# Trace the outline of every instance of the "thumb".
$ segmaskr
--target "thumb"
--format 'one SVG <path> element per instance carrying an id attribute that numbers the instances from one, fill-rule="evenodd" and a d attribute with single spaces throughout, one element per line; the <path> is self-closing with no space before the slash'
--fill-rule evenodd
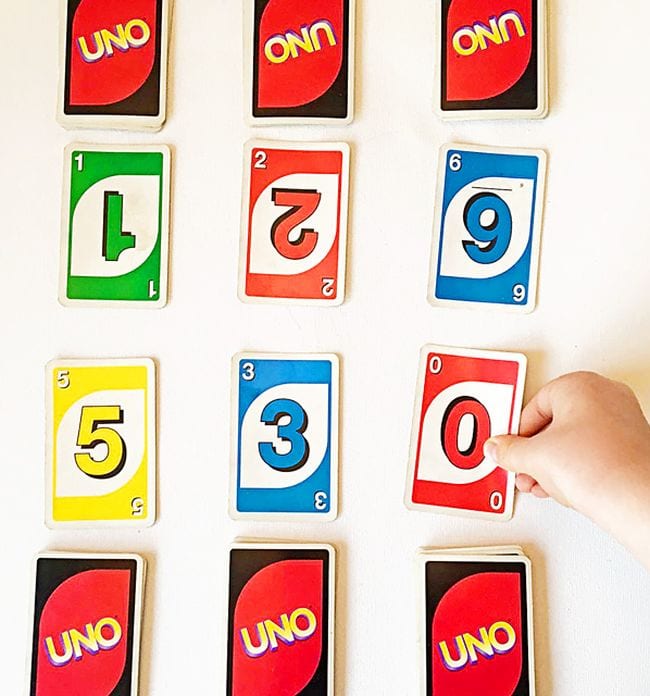
<path id="1" fill-rule="evenodd" d="M 491 460 L 501 467 L 512 472 L 530 474 L 534 476 L 532 459 L 531 444 L 528 438 L 512 435 L 494 436 L 485 442 L 483 450 L 485 457 Z"/>

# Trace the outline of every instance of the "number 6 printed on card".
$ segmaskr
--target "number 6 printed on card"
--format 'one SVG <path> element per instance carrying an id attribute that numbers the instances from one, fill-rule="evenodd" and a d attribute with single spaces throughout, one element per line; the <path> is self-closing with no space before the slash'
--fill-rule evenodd
<path id="1" fill-rule="evenodd" d="M 405 502 L 408 509 L 446 512 L 494 519 L 507 520 L 512 516 L 515 477 L 482 456 L 485 440 L 496 435 L 518 432 L 526 368 L 526 357 L 520 354 L 452 348 L 429 345 L 422 348 L 415 406 Z"/>
<path id="2" fill-rule="evenodd" d="M 155 521 L 156 495 L 155 467 L 156 457 L 155 426 L 155 364 L 150 359 L 124 360 L 53 360 L 46 368 L 47 418 L 47 464 L 46 523 L 50 527 L 150 526 Z"/>
<path id="3" fill-rule="evenodd" d="M 239 298 L 245 302 L 338 305 L 344 301 L 349 177 L 349 146 L 345 144 L 319 144 L 250 141 L 245 148 L 239 289 Z"/>
<path id="4" fill-rule="evenodd" d="M 445 145 L 440 152 L 440 158 L 429 293 L 429 300 L 435 306 L 491 306 L 513 311 L 531 312 L 535 305 L 545 179 L 546 157 L 544 151 L 455 145 Z"/>

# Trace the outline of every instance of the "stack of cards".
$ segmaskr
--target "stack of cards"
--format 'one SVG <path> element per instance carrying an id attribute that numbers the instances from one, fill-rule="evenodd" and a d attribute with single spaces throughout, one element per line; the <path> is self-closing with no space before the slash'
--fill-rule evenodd
<path id="1" fill-rule="evenodd" d="M 327 545 L 252 543 L 236 543 L 230 551 L 229 576 L 227 683 L 226 692 L 229 696 L 269 696 L 307 694 L 311 696 L 332 696 L 334 692 L 334 662 L 335 550 Z"/>
<path id="2" fill-rule="evenodd" d="M 478 2 L 471 0 L 440 0 L 436 15 L 435 112 L 443 119 L 543 118 L 547 111 L 546 0 L 485 0 Z"/>
<path id="3" fill-rule="evenodd" d="M 253 125 L 310 123 L 333 124 L 347 124 L 353 120 L 354 28 L 355 0 L 312 0 L 306 3 L 293 0 L 246 0 L 244 37 L 246 74 L 246 112 L 248 121 Z"/>
<path id="4" fill-rule="evenodd" d="M 429 696 L 535 696 L 534 643 L 532 608 L 531 565 L 521 548 L 513 546 L 463 549 L 421 549 L 416 562 L 419 633 L 419 660 L 421 667 L 421 695 Z"/>
<path id="5" fill-rule="evenodd" d="M 140 642 L 145 563 L 139 556 L 127 555 L 43 553 L 35 560 L 32 636 L 28 679 L 30 696 L 84 695 L 89 696 L 137 696 Z"/>
<path id="6" fill-rule="evenodd" d="M 412 432 L 405 503 L 409 509 L 442 512 L 505 521 L 512 517 L 514 492 L 514 475 L 498 467 L 483 455 L 483 445 L 491 436 L 518 433 L 526 369 L 526 357 L 520 354 L 474 350 L 428 345 L 421 350 Z"/>
<path id="7" fill-rule="evenodd" d="M 113 0 L 106 2 L 95 0 L 61 0 L 60 74 L 58 120 L 66 128 L 108 128 L 158 131 L 166 119 L 167 62 L 170 9 L 168 0 Z"/>

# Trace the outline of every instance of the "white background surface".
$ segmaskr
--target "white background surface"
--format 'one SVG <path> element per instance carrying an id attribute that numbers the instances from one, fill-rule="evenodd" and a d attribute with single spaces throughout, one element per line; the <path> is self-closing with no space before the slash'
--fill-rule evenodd
<path id="1" fill-rule="evenodd" d="M 650 578 L 624 551 L 585 520 L 551 502 L 518 498 L 514 521 L 504 525 L 407 512 L 402 501 L 418 350 L 425 342 L 526 351 L 530 361 L 527 396 L 554 375 L 577 368 L 593 368 L 630 381 L 650 410 L 650 340 L 648 192 L 648 57 L 642 29 L 650 19 L 650 5 L 640 0 L 551 2 L 551 115 L 541 122 L 442 125 L 431 113 L 433 1 L 359 1 L 357 119 L 346 129 L 268 129 L 264 135 L 287 138 L 346 139 L 354 146 L 348 302 L 340 309 L 296 309 L 244 306 L 236 298 L 242 144 L 254 133 L 242 124 L 240 1 L 178 0 L 173 24 L 168 124 L 159 135 L 66 132 L 55 124 L 58 2 L 3 0 L 0 27 L 0 206 L 1 446 L 0 522 L 2 549 L 0 612 L 0 692 L 12 696 L 22 692 L 29 631 L 30 559 L 40 549 L 143 552 L 149 560 L 141 693 L 166 696 L 219 694 L 224 692 L 225 561 L 229 541 L 240 535 L 331 541 L 340 546 L 337 636 L 337 693 L 415 695 L 417 687 L 412 559 L 417 546 L 514 542 L 523 544 L 534 562 L 538 693 L 640 696 L 649 693 Z M 160 521 L 144 532 L 48 532 L 43 523 L 44 364 L 52 357 L 142 356 L 154 356 L 160 363 Z M 342 357 L 342 515 L 326 526 L 234 523 L 227 516 L 230 356 L 239 349 L 337 351 Z M 546 148 L 550 157 L 538 310 L 529 316 L 433 309 L 425 302 L 437 148 L 448 140 Z M 75 139 L 103 142 L 167 142 L 175 149 L 170 305 L 161 311 L 63 309 L 56 302 L 62 158 L 64 145 Z"/>

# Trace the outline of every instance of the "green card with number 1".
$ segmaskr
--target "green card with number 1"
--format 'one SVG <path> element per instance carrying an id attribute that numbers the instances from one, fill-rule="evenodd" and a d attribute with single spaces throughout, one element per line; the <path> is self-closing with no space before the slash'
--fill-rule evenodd
<path id="1" fill-rule="evenodd" d="M 167 303 L 167 288 L 171 155 L 167 146 L 105 146 L 72 144 L 65 149 L 63 213 L 59 299 L 63 305 L 125 306 L 159 308 Z"/>

